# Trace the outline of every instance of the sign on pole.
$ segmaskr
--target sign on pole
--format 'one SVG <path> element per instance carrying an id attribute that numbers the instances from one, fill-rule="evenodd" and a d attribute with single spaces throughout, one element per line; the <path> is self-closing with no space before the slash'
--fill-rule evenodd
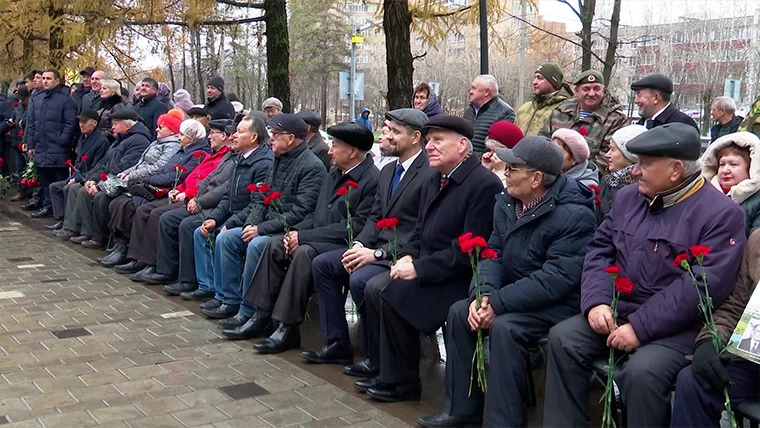
<path id="1" fill-rule="evenodd" d="M 440 82 L 434 82 L 432 81 L 428 83 L 433 93 L 437 97 L 439 96 L 440 88 Z"/>
<path id="2" fill-rule="evenodd" d="M 350 72 L 346 71 L 341 71 L 339 74 L 339 85 L 340 99 L 345 100 L 349 100 L 349 90 Z M 354 89 L 355 99 L 360 101 L 364 99 L 364 72 L 356 72 L 356 78 L 354 84 Z"/>
<path id="3" fill-rule="evenodd" d="M 724 83 L 724 95 L 732 98 L 737 104 L 741 102 L 741 85 L 742 81 L 737 79 L 726 79 Z"/>

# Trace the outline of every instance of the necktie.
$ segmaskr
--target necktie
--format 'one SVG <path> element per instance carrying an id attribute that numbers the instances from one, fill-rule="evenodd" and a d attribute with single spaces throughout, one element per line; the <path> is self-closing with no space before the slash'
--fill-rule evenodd
<path id="1" fill-rule="evenodd" d="M 654 126 L 654 120 L 652 119 L 647 119 L 645 123 L 645 127 L 648 129 L 652 129 Z"/>
<path id="2" fill-rule="evenodd" d="M 450 179 L 446 176 L 444 176 L 442 175 L 440 179 L 440 190 L 441 190 L 445 187 L 449 180 Z"/>
<path id="3" fill-rule="evenodd" d="M 391 186 L 389 195 L 389 199 L 392 197 L 396 190 L 399 184 L 401 179 L 401 175 L 403 174 L 404 170 L 403 165 L 399 163 L 399 164 L 396 165 L 395 172 Z"/>

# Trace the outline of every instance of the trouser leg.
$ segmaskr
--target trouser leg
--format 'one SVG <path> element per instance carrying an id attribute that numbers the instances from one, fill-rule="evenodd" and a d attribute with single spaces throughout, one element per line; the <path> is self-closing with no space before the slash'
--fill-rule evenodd
<path id="1" fill-rule="evenodd" d="M 64 218 L 65 210 L 64 187 L 68 185 L 68 181 L 58 181 L 51 184 L 50 185 L 49 191 L 52 209 L 53 209 L 53 215 L 56 220 L 60 220 Z"/>
<path id="2" fill-rule="evenodd" d="M 360 328 L 362 348 L 365 352 L 369 353 L 370 346 L 369 344 L 370 336 L 368 330 L 368 323 L 366 318 L 365 295 L 365 291 L 368 281 L 376 276 L 381 275 L 378 279 L 385 278 L 389 281 L 389 277 L 383 277 L 382 274 L 386 274 L 390 271 L 390 267 L 385 265 L 377 265 L 369 264 L 355 271 L 350 275 L 349 282 L 349 286 L 350 292 L 360 318 Z M 345 324 L 345 313 L 342 320 Z M 346 333 L 348 332 L 346 323 Z"/>
<path id="3" fill-rule="evenodd" d="M 100 242 L 105 242 L 110 234 L 110 231 L 108 227 L 108 221 L 111 214 L 109 206 L 115 199 L 108 196 L 102 191 L 95 194 L 91 219 L 92 219 L 90 226 L 91 228 L 90 235 L 93 240 Z"/>
<path id="4" fill-rule="evenodd" d="M 183 215 L 188 215 L 180 223 L 178 230 L 178 245 L 177 249 L 179 254 L 179 281 L 190 283 L 198 283 L 194 266 L 196 262 L 193 241 L 193 233 L 202 223 L 201 215 L 189 215 L 185 210 Z M 176 210 L 171 212 L 177 212 L 182 210 Z M 208 261 L 213 260 L 209 256 Z"/>
<path id="5" fill-rule="evenodd" d="M 366 331 L 369 358 L 373 365 L 380 365 L 381 355 L 381 300 L 379 295 L 383 288 L 389 284 L 391 280 L 388 272 L 384 272 L 369 279 L 366 283 L 361 300 L 362 304 L 356 304 L 364 308 L 365 313 L 362 322 L 367 324 L 366 330 L 362 330 L 363 335 Z M 352 297 L 356 300 L 352 289 Z"/>
<path id="6" fill-rule="evenodd" d="M 78 232 L 83 235 L 92 237 L 94 209 L 96 209 L 94 196 L 87 193 L 86 188 L 82 187 L 78 192 L 79 196 L 77 197 L 76 206 L 74 210 L 75 215 L 81 225 L 79 229 L 67 229 L 74 232 Z"/>
<path id="7" fill-rule="evenodd" d="M 305 244 L 298 247 L 294 253 L 292 259 L 285 276 L 281 290 L 275 302 L 272 318 L 287 325 L 299 325 L 303 322 L 309 300 L 311 296 L 313 288 L 312 267 L 312 261 L 317 256 L 317 252 L 312 246 Z"/>
<path id="8" fill-rule="evenodd" d="M 312 262 L 312 274 L 318 301 L 320 327 L 323 340 L 329 343 L 336 341 L 350 343 L 348 327 L 345 317 L 344 306 L 343 288 L 347 284 L 349 277 L 341 262 L 344 249 L 338 249 L 318 255 Z"/>
<path id="9" fill-rule="evenodd" d="M 156 254 L 156 272 L 160 274 L 167 275 L 173 277 L 177 276 L 179 265 L 179 228 L 183 220 L 191 215 L 185 209 L 166 211 L 159 217 L 157 239 L 155 250 Z M 192 253 L 194 249 L 194 242 L 192 237 L 195 227 L 189 231 L 190 237 L 184 244 L 188 246 L 187 250 Z M 193 265 L 193 278 L 195 278 L 194 269 Z"/>
<path id="10" fill-rule="evenodd" d="M 469 394 L 470 380 L 473 356 L 476 344 L 476 334 L 470 329 L 467 319 L 469 312 L 470 300 L 462 300 L 453 304 L 449 311 L 446 327 L 447 343 L 446 350 L 447 354 L 446 369 L 446 401 L 444 409 L 445 413 L 452 416 L 470 416 L 481 415 L 484 403 L 484 396 L 476 381 L 473 385 L 472 395 Z"/>
<path id="11" fill-rule="evenodd" d="M 212 250 L 209 244 L 209 239 L 201 234 L 201 229 L 199 225 L 193 232 L 193 247 L 195 263 L 195 272 L 200 289 L 216 290 L 215 298 L 219 300 L 223 300 L 223 291 L 219 284 L 215 284 L 215 272 L 217 265 L 215 265 L 218 254 L 216 254 L 218 250 Z M 216 239 L 211 235 L 214 240 L 214 246 L 216 246 Z"/>
<path id="12" fill-rule="evenodd" d="M 65 180 L 68 176 L 68 168 L 64 167 L 37 167 L 38 172 L 42 189 L 42 195 L 43 207 L 47 208 L 51 207 L 50 191 L 49 187 L 52 183 Z"/>
<path id="13" fill-rule="evenodd" d="M 66 197 L 64 220 L 63 228 L 72 231 L 78 231 L 81 227 L 81 220 L 76 213 L 76 208 L 82 187 L 80 183 L 75 183 L 68 186 L 68 193 Z"/>
<path id="14" fill-rule="evenodd" d="M 241 290 L 242 257 L 245 253 L 248 245 L 242 238 L 242 228 L 234 228 L 222 232 L 217 236 L 215 246 L 214 282 L 217 289 L 222 291 L 223 303 L 232 305 L 236 305 L 240 304 L 242 299 Z"/>
<path id="15" fill-rule="evenodd" d="M 261 268 L 263 274 L 269 272 L 268 267 L 262 266 L 267 258 L 265 254 L 269 251 L 270 245 L 276 241 L 282 242 L 282 237 L 278 236 L 273 239 L 268 236 L 259 236 L 252 239 L 248 244 L 243 274 L 241 296 L 246 297 L 242 300 L 239 313 L 243 316 L 248 317 L 253 316 L 257 309 L 256 301 L 248 297 L 250 295 L 253 288 L 259 288 L 254 283 L 254 278 Z M 277 281 L 273 279 L 271 283 L 272 287 L 281 287 L 281 279 Z M 265 315 L 271 315 L 271 309 Z"/>

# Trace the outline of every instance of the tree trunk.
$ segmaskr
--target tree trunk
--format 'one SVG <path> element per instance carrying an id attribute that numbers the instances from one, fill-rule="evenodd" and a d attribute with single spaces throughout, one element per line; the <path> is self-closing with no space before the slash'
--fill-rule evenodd
<path id="1" fill-rule="evenodd" d="M 592 49 L 592 26 L 595 10 L 596 0 L 585 0 L 580 6 L 580 12 L 582 24 L 581 37 L 581 43 L 583 48 L 582 63 L 582 71 L 586 71 L 591 69 L 591 63 L 592 57 L 591 53 Z"/>
<path id="2" fill-rule="evenodd" d="M 289 72 L 289 41 L 286 6 L 286 0 L 266 0 L 264 4 L 266 25 L 267 61 L 268 96 L 275 96 L 283 102 L 283 112 L 287 113 L 291 112 Z"/>
<path id="3" fill-rule="evenodd" d="M 621 0 L 614 0 L 613 9 L 610 24 L 609 42 L 608 43 L 603 71 L 604 82 L 608 85 L 611 80 L 612 71 L 616 61 L 615 58 L 618 41 L 618 31 L 620 20 Z"/>
<path id="4" fill-rule="evenodd" d="M 408 0 L 383 0 L 384 7 L 383 20 L 383 28 L 386 40 L 386 50 L 387 84 L 388 88 L 387 97 L 387 110 L 409 107 L 413 88 L 412 80 L 413 76 L 413 67 L 410 42 L 410 28 L 412 20 L 408 5 Z"/>
<path id="5" fill-rule="evenodd" d="M 205 99 L 202 71 L 201 58 L 202 58 L 201 51 L 202 47 L 201 40 L 201 28 L 196 29 L 194 34 L 195 38 L 196 45 L 195 50 L 195 59 L 196 75 L 198 86 L 198 97 L 199 103 L 203 103 Z"/>
<path id="6" fill-rule="evenodd" d="M 320 94 L 320 114 L 322 121 L 326 129 L 327 109 L 328 85 L 328 72 L 326 67 L 323 67 L 322 72 L 322 78 Z"/>
<path id="7" fill-rule="evenodd" d="M 187 41 L 185 28 L 183 26 L 182 31 L 182 88 L 187 88 L 187 72 L 186 51 Z"/>
<path id="8" fill-rule="evenodd" d="M 63 62 L 65 55 L 63 51 L 64 47 L 63 38 L 63 30 L 60 26 L 60 24 L 55 24 L 50 30 L 48 46 L 49 50 L 49 55 L 51 67 L 62 72 Z M 48 14 L 52 22 L 59 22 L 61 17 L 63 16 L 63 11 L 51 4 L 48 9 Z"/>

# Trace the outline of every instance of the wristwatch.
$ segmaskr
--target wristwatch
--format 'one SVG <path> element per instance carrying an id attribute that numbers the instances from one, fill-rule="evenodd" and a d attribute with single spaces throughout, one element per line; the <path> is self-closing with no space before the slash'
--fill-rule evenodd
<path id="1" fill-rule="evenodd" d="M 376 259 L 377 260 L 384 260 L 386 257 L 386 252 L 381 248 L 379 248 L 374 251 L 374 256 Z"/>

